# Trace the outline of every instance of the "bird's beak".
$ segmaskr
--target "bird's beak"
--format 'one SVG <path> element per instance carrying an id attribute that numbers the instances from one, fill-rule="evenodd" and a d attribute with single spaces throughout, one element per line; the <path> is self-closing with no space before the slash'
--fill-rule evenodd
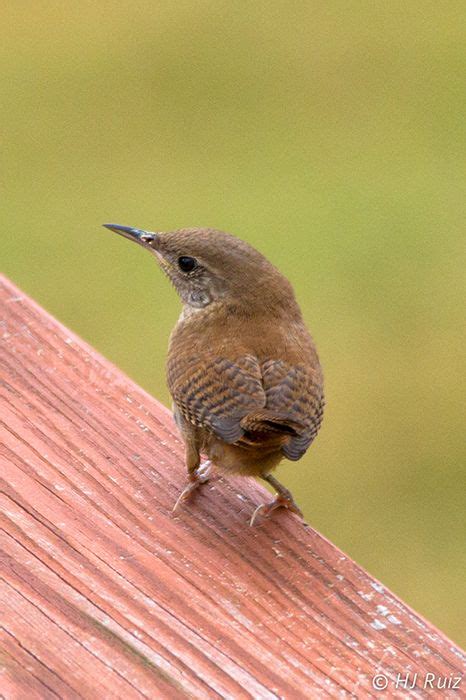
<path id="1" fill-rule="evenodd" d="M 103 224 L 104 227 L 121 235 L 147 248 L 154 248 L 154 245 L 159 237 L 159 234 L 126 226 L 109 223 L 107 224 Z"/>

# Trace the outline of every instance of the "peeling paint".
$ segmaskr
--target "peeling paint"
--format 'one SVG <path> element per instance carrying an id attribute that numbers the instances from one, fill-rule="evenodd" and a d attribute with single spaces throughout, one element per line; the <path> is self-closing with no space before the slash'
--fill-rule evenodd
<path id="1" fill-rule="evenodd" d="M 374 629 L 378 631 L 385 629 L 386 629 L 387 626 L 379 620 L 376 617 L 370 624 L 370 626 Z"/>

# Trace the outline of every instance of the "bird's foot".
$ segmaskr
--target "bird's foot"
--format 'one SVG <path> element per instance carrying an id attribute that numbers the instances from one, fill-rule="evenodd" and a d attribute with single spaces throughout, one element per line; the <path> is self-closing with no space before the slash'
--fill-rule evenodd
<path id="1" fill-rule="evenodd" d="M 180 504 L 188 499 L 191 493 L 197 489 L 200 485 L 207 482 L 210 477 L 210 473 L 212 466 L 210 460 L 206 460 L 190 475 L 188 484 L 187 484 L 178 497 L 171 512 L 175 512 Z"/>
<path id="2" fill-rule="evenodd" d="M 250 520 L 251 528 L 254 524 L 258 515 L 260 514 L 265 517 L 269 517 L 271 513 L 279 508 L 286 508 L 297 515 L 301 518 L 304 517 L 301 511 L 295 502 L 291 494 L 287 495 L 278 494 L 272 502 L 259 505 L 255 510 Z"/>

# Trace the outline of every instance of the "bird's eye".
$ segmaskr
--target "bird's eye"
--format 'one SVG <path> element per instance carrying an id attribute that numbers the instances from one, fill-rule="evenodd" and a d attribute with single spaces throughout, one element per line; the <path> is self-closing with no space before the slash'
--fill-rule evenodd
<path id="1" fill-rule="evenodd" d="M 197 265 L 196 259 L 188 256 L 182 256 L 178 258 L 178 264 L 181 271 L 188 273 L 195 269 Z"/>

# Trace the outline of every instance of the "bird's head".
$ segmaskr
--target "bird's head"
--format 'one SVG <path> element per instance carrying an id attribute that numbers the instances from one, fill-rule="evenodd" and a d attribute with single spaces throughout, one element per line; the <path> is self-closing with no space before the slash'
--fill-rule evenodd
<path id="1" fill-rule="evenodd" d="M 113 224 L 104 224 L 105 227 L 139 244 L 155 255 L 160 265 L 172 281 L 184 304 L 198 309 L 223 299 L 231 308 L 239 308 L 245 313 L 259 305 L 264 309 L 279 311 L 283 306 L 295 307 L 294 296 L 291 285 L 281 273 L 260 253 L 247 243 L 227 233 L 209 228 L 193 228 L 164 232 L 154 232 Z"/>

